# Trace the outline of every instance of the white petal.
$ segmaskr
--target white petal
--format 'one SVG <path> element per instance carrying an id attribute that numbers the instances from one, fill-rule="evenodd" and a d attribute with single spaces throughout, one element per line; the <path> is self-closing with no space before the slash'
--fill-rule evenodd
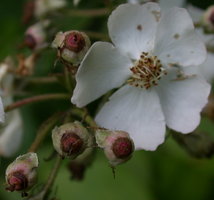
<path id="1" fill-rule="evenodd" d="M 11 111 L 13 112 L 9 113 L 9 117 L 8 120 L 6 120 L 7 125 L 1 129 L 0 140 L 0 155 L 3 156 L 7 157 L 11 156 L 17 151 L 20 146 L 22 138 L 23 129 L 22 128 L 22 123 L 20 115 L 18 111 Z"/>
<path id="2" fill-rule="evenodd" d="M 74 91 L 73 96 L 71 101 L 79 107 L 82 107 L 96 99 L 110 90 L 118 87 L 124 83 L 127 78 L 131 75 L 131 71 L 129 69 L 132 65 L 131 60 L 120 53 L 118 49 L 115 48 L 112 44 L 104 42 L 96 42 L 91 48 L 88 52 L 81 64 L 77 73 L 76 78 L 77 84 Z"/>
<path id="3" fill-rule="evenodd" d="M 187 9 L 192 18 L 194 22 L 199 22 L 201 19 L 204 13 L 204 10 L 201 9 L 190 4 L 188 4 L 187 7 Z"/>
<path id="4" fill-rule="evenodd" d="M 5 120 L 5 115 L 4 108 L 1 97 L 0 98 L 0 121 L 2 124 Z"/>
<path id="5" fill-rule="evenodd" d="M 207 58 L 206 60 L 203 64 L 199 66 L 199 70 L 201 71 L 202 76 L 204 76 L 207 81 L 211 82 L 213 80 L 214 76 L 214 54 L 210 53 L 207 54 Z"/>
<path id="6" fill-rule="evenodd" d="M 157 89 L 160 99 L 165 118 L 167 126 L 172 129 L 182 133 L 190 133 L 199 125 L 200 121 L 200 113 L 203 107 L 206 105 L 209 93 L 210 93 L 210 85 L 202 78 L 198 76 L 193 76 L 193 77 L 181 80 L 170 79 L 161 80 L 158 88 Z"/>
<path id="7" fill-rule="evenodd" d="M 194 32 L 194 28 L 193 23 L 189 15 L 185 9 L 181 8 L 172 8 L 165 12 L 162 16 L 157 31 L 157 35 L 155 45 L 155 49 L 154 54 L 161 60 L 163 64 L 168 64 L 172 63 L 182 65 L 180 66 L 185 66 L 198 65 L 204 62 L 206 55 L 206 50 L 204 45 L 199 36 Z"/>
<path id="8" fill-rule="evenodd" d="M 114 44 L 123 52 L 128 54 L 132 58 L 137 60 L 140 56 L 141 52 L 148 52 L 153 48 L 154 44 L 154 39 L 158 22 L 157 18 L 160 12 L 160 8 L 159 8 L 158 4 L 152 3 L 147 3 L 142 5 L 132 4 L 124 4 L 117 7 L 112 13 L 109 18 L 108 22 L 108 26 L 109 34 Z"/>
<path id="9" fill-rule="evenodd" d="M 182 7 L 184 3 L 184 0 L 159 0 L 159 3 L 162 10 L 166 10 L 170 8 L 175 6 Z"/>
<path id="10" fill-rule="evenodd" d="M 183 69 L 184 73 L 187 75 L 196 75 L 204 77 L 208 82 L 212 82 L 212 81 L 214 78 L 214 55 L 212 53 L 208 53 L 207 56 L 206 61 L 202 64 L 198 66 L 193 66 L 186 68 Z"/>
<path id="11" fill-rule="evenodd" d="M 110 98 L 109 102 L 105 104 L 98 114 L 95 119 L 98 124 L 102 127 L 107 128 L 113 130 L 122 130 L 128 132 L 134 141 L 136 149 L 155 150 L 157 146 L 163 143 L 165 134 L 165 122 L 163 114 L 161 108 L 158 96 L 154 91 L 150 90 L 146 90 L 127 85 L 120 89 L 114 94 Z"/>

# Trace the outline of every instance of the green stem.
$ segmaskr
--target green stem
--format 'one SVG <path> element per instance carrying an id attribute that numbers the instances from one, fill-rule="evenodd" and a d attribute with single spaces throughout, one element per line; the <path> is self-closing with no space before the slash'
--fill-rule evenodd
<path id="1" fill-rule="evenodd" d="M 49 118 L 49 119 L 42 123 L 42 124 L 37 132 L 36 137 L 34 141 L 31 145 L 28 151 L 29 152 L 36 152 L 38 148 L 44 139 L 45 137 L 57 122 L 62 116 L 63 115 L 65 114 L 63 113 L 58 113 L 60 112 L 56 113 Z"/>
<path id="2" fill-rule="evenodd" d="M 31 103 L 43 101 L 47 100 L 60 99 L 69 99 L 70 97 L 71 96 L 67 94 L 63 94 L 59 93 L 60 94 L 48 94 L 40 95 L 32 97 L 31 97 L 24 99 L 21 100 L 11 104 L 5 107 L 5 112 L 8 112 L 12 110 L 23 106 Z"/>
<path id="3" fill-rule="evenodd" d="M 86 109 L 84 110 L 79 109 L 75 108 L 77 109 L 73 109 L 71 110 L 71 114 L 72 114 L 79 117 L 85 121 L 86 123 L 92 127 L 98 127 L 96 123 L 93 118 L 89 115 Z"/>
<path id="4" fill-rule="evenodd" d="M 35 77 L 27 79 L 26 80 L 27 83 L 38 84 L 46 84 L 58 82 L 58 79 L 56 77 L 52 76 L 48 77 Z"/>
<path id="5" fill-rule="evenodd" d="M 70 16 L 85 17 L 98 17 L 108 15 L 112 12 L 108 9 L 106 8 L 102 8 L 100 9 L 92 9 L 76 10 L 77 9 L 63 10 L 63 12 L 64 14 Z"/>

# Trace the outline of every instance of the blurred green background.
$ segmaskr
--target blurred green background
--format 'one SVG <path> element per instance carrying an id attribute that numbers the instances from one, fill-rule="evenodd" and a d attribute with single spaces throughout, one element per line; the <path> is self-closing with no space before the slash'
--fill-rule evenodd
<path id="1" fill-rule="evenodd" d="M 65 200 L 72 199 L 87 200 L 127 200 L 131 199 L 138 200 L 202 200 L 210 200 L 214 199 L 214 192 L 213 188 L 214 182 L 214 159 L 195 159 L 190 156 L 169 136 L 165 144 L 159 147 L 157 151 L 153 152 L 140 151 L 135 153 L 132 159 L 127 163 L 116 168 L 116 178 L 114 179 L 111 169 L 101 150 L 97 153 L 95 161 L 87 171 L 85 178 L 82 182 L 78 182 L 70 180 L 70 175 L 67 169 L 67 160 L 63 162 L 52 191 L 58 199 Z M 58 101 L 52 101 L 25 106 L 21 109 L 22 117 L 24 121 L 24 137 L 22 147 L 15 157 L 10 159 L 0 158 L 0 200 L 16 200 L 21 199 L 20 194 L 16 193 L 9 193 L 4 190 L 5 186 L 4 176 L 5 168 L 17 155 L 25 153 L 35 136 L 36 131 L 43 121 L 56 111 L 62 110 L 69 107 L 70 102 Z M 26 26 L 22 25 L 21 20 L 24 0 L 1 0 L 0 9 L 0 60 L 4 59 L 7 55 L 19 53 L 17 46 L 21 43 Z M 61 16 L 56 19 L 57 29 L 65 31 L 70 29 L 107 31 L 106 25 L 107 17 L 90 18 L 65 17 Z M 38 151 L 40 161 L 39 176 L 39 182 L 42 183 L 47 179 L 49 171 L 53 165 L 53 161 L 47 162 L 43 160 L 52 152 L 51 141 L 49 136 Z M 36 76 L 40 76 L 45 75 L 53 71 L 53 64 L 55 60 L 55 52 L 50 49 L 46 51 L 37 64 L 36 71 Z M 53 91 L 63 91 L 64 89 L 58 85 L 50 87 L 50 86 L 33 85 L 26 89 L 33 94 L 38 94 Z M 94 8 L 104 6 L 103 2 L 98 0 L 88 1 L 83 0 L 78 8 Z M 206 119 L 203 119 L 202 124 L 199 129 L 203 130 L 207 130 L 214 135 L 213 131 L 214 125 Z M 213 0 L 201 1 L 190 1 L 196 5 L 204 8 L 213 3 Z"/>

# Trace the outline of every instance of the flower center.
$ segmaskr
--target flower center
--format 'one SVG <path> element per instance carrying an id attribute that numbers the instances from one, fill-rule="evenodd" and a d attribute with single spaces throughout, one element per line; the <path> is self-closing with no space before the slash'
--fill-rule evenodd
<path id="1" fill-rule="evenodd" d="M 143 88 L 148 89 L 152 86 L 154 86 L 158 85 L 158 80 L 160 80 L 162 76 L 167 74 L 163 67 L 162 66 L 160 60 L 155 56 L 149 55 L 149 53 L 143 52 L 141 53 L 140 59 L 135 62 L 134 66 L 129 69 L 133 72 L 131 73 L 133 73 L 131 78 L 128 81 L 129 84 L 133 86 Z"/>
<path id="2" fill-rule="evenodd" d="M 67 133 L 63 134 L 63 135 L 61 139 L 61 147 L 63 151 L 63 152 L 67 153 L 68 156 L 70 156 L 77 153 L 81 151 L 83 145 L 83 141 L 82 140 L 79 136 L 74 133 Z"/>

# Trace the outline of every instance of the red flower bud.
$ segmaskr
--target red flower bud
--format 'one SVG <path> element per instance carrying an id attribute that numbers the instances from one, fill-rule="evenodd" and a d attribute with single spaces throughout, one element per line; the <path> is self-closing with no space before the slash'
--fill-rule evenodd
<path id="1" fill-rule="evenodd" d="M 132 140 L 129 136 L 129 134 L 123 131 L 119 131 L 101 130 L 97 130 L 96 133 L 96 141 L 99 147 L 103 148 L 104 150 L 104 152 L 109 161 L 109 162 L 113 167 L 117 165 L 125 162 L 130 159 L 134 150 L 134 144 Z"/>
<path id="2" fill-rule="evenodd" d="M 63 157 L 69 157 L 73 159 L 82 154 L 84 150 L 92 145 L 92 136 L 84 127 L 80 122 L 75 121 L 74 123 L 67 123 L 59 127 L 54 128 L 52 132 L 52 135 L 53 145 L 56 151 Z"/>
<path id="3" fill-rule="evenodd" d="M 74 32 L 76 31 L 72 32 L 66 35 L 65 38 L 65 48 L 66 48 L 77 53 L 81 51 L 85 46 L 85 39 L 82 34 L 81 34 L 78 32 Z"/>
<path id="4" fill-rule="evenodd" d="M 7 181 L 9 186 L 5 189 L 10 191 L 12 191 L 10 192 L 17 190 L 15 191 L 20 191 L 25 190 L 28 186 L 28 181 L 26 177 L 22 171 L 17 171 L 13 173 L 9 176 Z"/>
<path id="5" fill-rule="evenodd" d="M 83 142 L 81 138 L 77 135 L 74 133 L 67 133 L 63 134 L 63 135 L 61 139 L 61 147 L 63 152 L 67 153 L 68 156 L 71 156 L 73 154 L 78 154 L 82 148 L 83 144 Z"/>

